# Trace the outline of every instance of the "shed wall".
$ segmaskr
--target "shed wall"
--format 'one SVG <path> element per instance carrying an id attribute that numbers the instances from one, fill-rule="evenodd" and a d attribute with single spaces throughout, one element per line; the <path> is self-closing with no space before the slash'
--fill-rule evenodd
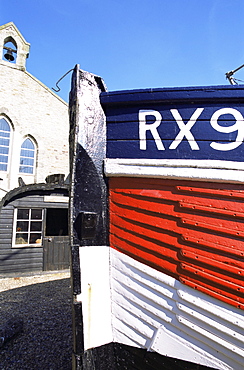
<path id="1" fill-rule="evenodd" d="M 22 273 L 36 271 L 43 271 L 43 246 L 35 247 L 22 247 L 12 248 L 13 228 L 14 212 L 15 208 L 40 208 L 44 209 L 49 208 L 67 208 L 68 204 L 66 203 L 62 203 L 48 202 L 44 201 L 44 196 L 34 195 L 36 196 L 28 196 L 14 200 L 3 208 L 0 213 L 0 277 L 2 275 L 6 276 L 6 274 Z"/>

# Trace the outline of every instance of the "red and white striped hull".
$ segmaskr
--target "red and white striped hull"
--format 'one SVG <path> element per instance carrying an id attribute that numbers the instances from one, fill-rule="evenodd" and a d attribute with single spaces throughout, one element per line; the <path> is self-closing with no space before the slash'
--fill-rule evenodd
<path id="1" fill-rule="evenodd" d="M 240 184 L 212 183 L 145 178 L 109 178 L 110 198 L 110 246 L 80 247 L 82 293 L 80 297 L 83 305 L 85 351 L 109 343 L 118 343 L 155 352 L 161 355 L 221 370 L 243 370 L 244 348 L 244 336 L 243 297 L 240 277 L 243 272 L 242 224 L 244 193 Z"/>
<path id="2" fill-rule="evenodd" d="M 96 247 L 80 247 L 82 293 L 80 297 L 83 305 L 84 339 L 85 351 L 111 343 L 119 343 L 129 346 L 154 351 L 161 355 L 221 370 L 243 370 L 243 334 L 244 322 L 242 311 L 183 284 L 178 280 L 112 248 L 100 246 Z"/>
<path id="3" fill-rule="evenodd" d="M 73 88 L 71 96 L 71 150 L 72 154 L 71 179 L 71 220 L 74 332 L 74 369 L 91 369 L 182 370 L 205 370 L 209 368 L 223 370 L 243 370 L 244 346 L 244 259 L 244 166 L 242 161 L 243 145 L 239 137 L 229 136 L 223 140 L 219 132 L 225 135 L 234 131 L 233 116 L 240 128 L 244 120 L 238 119 L 244 107 L 234 105 L 243 91 L 220 88 L 213 91 L 210 99 L 208 89 L 193 89 L 105 93 L 101 79 L 77 68 L 73 76 Z M 231 116 L 224 131 L 216 125 L 216 113 L 224 126 L 226 114 Z M 148 116 L 155 116 L 155 121 L 141 119 L 146 110 Z"/>

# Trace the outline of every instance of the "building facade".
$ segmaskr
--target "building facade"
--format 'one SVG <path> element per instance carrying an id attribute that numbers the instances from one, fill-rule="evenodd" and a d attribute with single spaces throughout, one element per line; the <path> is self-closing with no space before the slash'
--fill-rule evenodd
<path id="1" fill-rule="evenodd" d="M 0 273 L 32 270 L 33 261 L 28 264 L 28 259 L 36 247 L 39 260 L 43 258 L 43 245 L 46 232 L 46 221 L 47 213 L 45 204 L 49 204 L 53 208 L 67 208 L 67 191 L 61 191 L 57 189 L 62 187 L 69 173 L 69 158 L 68 137 L 69 133 L 68 104 L 26 70 L 26 61 L 29 55 L 30 44 L 24 38 L 14 24 L 10 22 L 0 27 L 0 200 L 2 198 L 0 216 Z M 13 189 L 23 189 L 15 194 L 12 205 L 4 200 Z M 39 187 L 39 194 L 37 184 L 45 184 L 45 178 L 49 178 L 49 189 L 44 191 L 43 185 Z M 29 191 L 28 184 L 35 184 L 35 193 Z M 11 208 L 6 225 L 6 213 L 5 207 Z M 20 254 L 24 258 L 19 269 Z M 44 269 L 42 261 L 36 269 Z M 58 179 L 49 175 L 59 174 Z M 50 180 L 57 184 L 52 188 Z M 52 197 L 52 201 L 48 202 L 48 197 Z M 19 196 L 21 199 L 15 203 Z M 32 196 L 35 201 L 31 203 Z"/>

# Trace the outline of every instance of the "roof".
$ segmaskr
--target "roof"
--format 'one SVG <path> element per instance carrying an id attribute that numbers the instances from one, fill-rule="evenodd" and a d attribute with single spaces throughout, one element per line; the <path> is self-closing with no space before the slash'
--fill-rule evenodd
<path id="1" fill-rule="evenodd" d="M 15 31 L 20 38 L 23 43 L 27 46 L 30 47 L 30 43 L 28 43 L 18 29 L 13 22 L 9 22 L 1 26 L 0 27 L 0 31 L 4 29 L 11 28 Z"/>
<path id="2" fill-rule="evenodd" d="M 45 183 L 38 183 L 34 184 L 24 185 L 17 188 L 11 190 L 4 196 L 0 202 L 0 210 L 9 203 L 14 200 L 18 198 L 20 198 L 31 195 L 44 195 L 51 192 L 57 191 L 61 193 L 66 196 L 68 196 L 69 186 L 68 184 L 61 184 L 53 183 L 49 184 Z"/>

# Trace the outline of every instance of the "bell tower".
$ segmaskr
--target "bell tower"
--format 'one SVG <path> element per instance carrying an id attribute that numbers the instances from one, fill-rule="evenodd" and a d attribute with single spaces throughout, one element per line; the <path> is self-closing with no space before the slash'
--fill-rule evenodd
<path id="1" fill-rule="evenodd" d="M 24 38 L 12 21 L 0 27 L 0 64 L 8 66 L 19 69 L 25 71 L 26 67 L 26 60 L 29 55 L 30 44 L 26 42 Z"/>

